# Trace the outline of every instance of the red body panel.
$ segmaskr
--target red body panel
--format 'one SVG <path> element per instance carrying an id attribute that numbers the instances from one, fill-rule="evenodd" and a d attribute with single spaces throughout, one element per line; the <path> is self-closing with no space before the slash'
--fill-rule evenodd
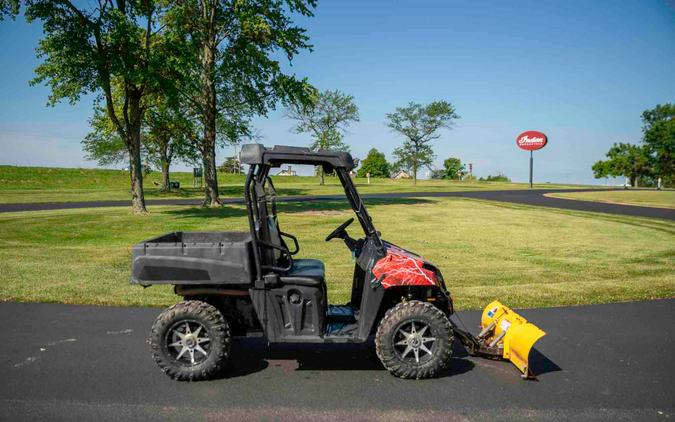
<path id="1" fill-rule="evenodd" d="M 437 285 L 437 281 L 435 273 L 429 269 L 423 268 L 424 263 L 424 259 L 416 255 L 392 245 L 387 245 L 387 255 L 379 260 L 372 269 L 372 273 L 385 289 L 398 286 L 433 286 Z"/>

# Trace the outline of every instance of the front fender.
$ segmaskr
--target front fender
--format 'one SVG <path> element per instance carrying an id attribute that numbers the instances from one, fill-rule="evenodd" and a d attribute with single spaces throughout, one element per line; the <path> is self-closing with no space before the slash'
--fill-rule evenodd
<path id="1" fill-rule="evenodd" d="M 431 266 L 427 266 L 425 260 L 421 257 L 411 252 L 402 249 L 388 243 L 386 255 L 376 262 L 371 271 L 377 281 L 386 289 L 402 286 L 440 286 L 436 273 Z"/>

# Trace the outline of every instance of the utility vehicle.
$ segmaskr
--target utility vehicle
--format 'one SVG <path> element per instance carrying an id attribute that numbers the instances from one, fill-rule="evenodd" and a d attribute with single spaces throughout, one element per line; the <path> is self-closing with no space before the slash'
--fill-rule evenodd
<path id="1" fill-rule="evenodd" d="M 244 189 L 249 228 L 241 232 L 174 232 L 136 244 L 132 250 L 132 285 L 174 284 L 175 294 L 185 299 L 161 313 L 152 327 L 150 340 L 153 359 L 165 373 L 176 380 L 201 380 L 211 378 L 221 370 L 229 355 L 232 336 L 265 336 L 269 342 L 322 343 L 364 343 L 374 334 L 376 352 L 384 367 L 397 377 L 418 379 L 438 375 L 449 362 L 455 336 L 471 354 L 510 359 L 525 375 L 529 375 L 528 356 L 531 346 L 545 333 L 497 301 L 487 306 L 483 314 L 481 334 L 474 336 L 451 321 L 453 303 L 440 270 L 420 256 L 382 239 L 373 222 L 350 176 L 355 163 L 347 152 L 325 151 L 312 152 L 306 148 L 279 146 L 267 148 L 259 144 L 248 144 L 241 149 L 241 161 L 249 166 Z M 362 237 L 352 237 L 346 229 L 356 220 L 351 217 L 326 236 L 325 240 L 341 239 L 355 259 L 350 302 L 346 304 L 328 304 L 324 264 L 319 259 L 295 258 L 300 249 L 297 237 L 282 230 L 283 225 L 277 214 L 276 195 L 269 171 L 284 164 L 323 166 L 325 171 L 336 173 L 362 232 Z"/>

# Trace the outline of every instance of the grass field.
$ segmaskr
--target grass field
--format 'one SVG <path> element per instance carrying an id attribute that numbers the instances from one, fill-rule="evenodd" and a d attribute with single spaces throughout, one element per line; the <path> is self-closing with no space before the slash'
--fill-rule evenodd
<path id="1" fill-rule="evenodd" d="M 441 269 L 458 307 L 462 309 L 479 309 L 495 297 L 515 307 L 529 307 L 607 302 L 675 297 L 675 222 L 537 208 L 456 198 L 368 201 L 376 226 L 386 239 L 424 255 Z M 245 230 L 247 226 L 244 210 L 241 206 L 227 206 L 220 209 L 204 209 L 197 207 L 155 207 L 148 217 L 131 216 L 129 210 L 117 208 L 71 210 L 0 214 L 0 298 L 7 301 L 33 301 L 122 305 L 168 305 L 177 301 L 169 286 L 143 288 L 129 285 L 130 246 L 138 241 L 171 231 L 182 230 Z M 322 238 L 352 214 L 342 202 L 329 203 L 280 203 L 282 229 L 296 235 L 300 239 L 302 257 L 320 258 L 326 262 L 330 301 L 334 303 L 347 301 L 353 265 L 350 253 L 340 241 L 325 243 Z M 352 234 L 359 234 L 354 224 Z"/>
<path id="2" fill-rule="evenodd" d="M 129 200 L 129 174 L 121 170 L 81 169 L 0 166 L 0 203 L 66 202 L 108 200 Z M 361 193 L 388 192 L 421 192 L 471 190 L 522 189 L 527 188 L 528 184 L 520 183 L 486 182 L 465 182 L 442 180 L 419 180 L 415 187 L 410 180 L 372 179 L 369 185 L 365 179 L 359 178 L 355 181 Z M 280 194 L 289 195 L 307 195 L 338 194 L 343 192 L 338 180 L 332 177 L 328 177 L 324 186 L 319 185 L 317 177 L 275 177 L 275 184 Z M 143 180 L 147 199 L 192 198 L 202 198 L 202 190 L 193 188 L 193 181 L 191 173 L 172 173 L 171 179 L 181 182 L 181 189 L 174 192 L 160 192 L 158 186 L 162 175 L 157 172 L 152 172 Z M 220 193 L 224 197 L 243 197 L 244 175 L 219 174 Z M 541 184 L 536 187 L 556 188 L 570 186 L 568 185 Z"/>
<path id="3" fill-rule="evenodd" d="M 548 196 L 567 199 L 612 203 L 654 207 L 675 209 L 675 191 L 637 190 L 618 190 L 614 191 L 588 192 L 574 192 L 556 193 L 548 194 Z"/>

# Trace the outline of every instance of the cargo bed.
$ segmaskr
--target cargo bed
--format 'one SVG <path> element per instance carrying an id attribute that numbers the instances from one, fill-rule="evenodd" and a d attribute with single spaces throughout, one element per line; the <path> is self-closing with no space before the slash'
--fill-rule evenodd
<path id="1" fill-rule="evenodd" d="M 155 284 L 201 285 L 207 284 L 234 285 L 250 284 L 252 280 L 252 250 L 250 233 L 245 232 L 173 232 L 162 236 L 141 242 L 132 247 L 132 284 L 150 285 Z"/>

